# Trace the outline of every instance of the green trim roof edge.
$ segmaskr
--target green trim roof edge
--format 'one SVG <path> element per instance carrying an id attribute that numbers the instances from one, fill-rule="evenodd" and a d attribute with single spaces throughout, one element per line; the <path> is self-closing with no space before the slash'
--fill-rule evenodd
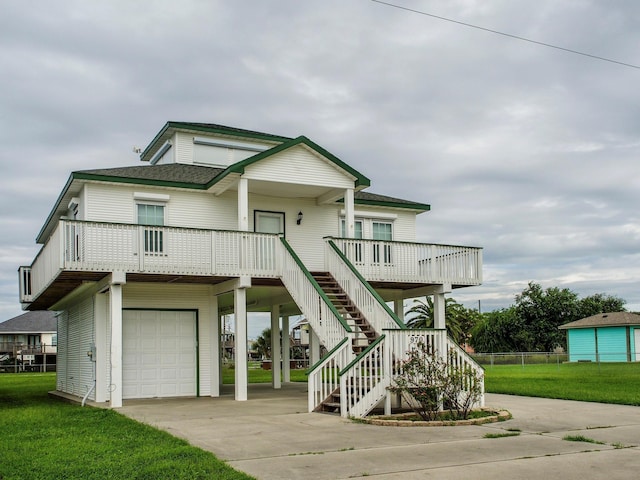
<path id="1" fill-rule="evenodd" d="M 53 209 L 52 209 L 36 237 L 36 244 L 40 243 L 44 244 L 44 239 L 41 243 L 40 240 L 47 226 L 52 219 L 56 211 L 58 206 L 67 192 L 70 187 L 73 180 L 73 172 L 69 177 L 56 201 L 55 201 Z"/>
<path id="2" fill-rule="evenodd" d="M 363 199 L 355 199 L 353 203 L 364 205 L 380 206 L 397 208 L 414 209 L 412 210 L 430 211 L 431 208 L 429 204 L 413 203 L 396 202 L 388 201 L 382 201 Z M 340 201 L 343 202 L 343 200 Z"/>
<path id="3" fill-rule="evenodd" d="M 311 140 L 304 136 L 299 136 L 267 150 L 232 165 L 220 175 L 211 181 L 208 188 L 222 179 L 231 173 L 243 174 L 246 167 L 256 162 L 293 147 L 303 144 L 320 154 L 356 178 L 355 183 L 356 187 L 361 186 L 365 187 L 370 186 L 370 179 L 365 176 Z"/>
<path id="4" fill-rule="evenodd" d="M 123 183 L 145 185 L 161 186 L 181 188 L 202 190 L 206 189 L 205 185 L 200 183 L 180 182 L 167 180 L 149 179 L 129 177 L 124 177 L 109 175 L 96 174 L 83 172 L 73 172 L 72 175 L 73 179 L 83 180 L 102 181 L 117 183 Z"/>

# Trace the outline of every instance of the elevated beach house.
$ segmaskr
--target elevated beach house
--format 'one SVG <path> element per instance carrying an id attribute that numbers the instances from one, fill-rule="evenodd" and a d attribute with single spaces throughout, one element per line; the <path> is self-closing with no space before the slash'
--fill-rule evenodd
<path id="1" fill-rule="evenodd" d="M 31 265 L 19 268 L 21 301 L 26 309 L 59 311 L 57 391 L 117 407 L 126 399 L 185 396 L 219 396 L 221 379 L 221 315 L 233 314 L 235 346 L 235 400 L 247 400 L 247 312 L 270 312 L 274 350 L 288 356 L 289 335 L 280 340 L 279 331 L 289 332 L 289 316 L 303 314 L 309 323 L 312 369 L 309 375 L 309 410 L 332 410 L 346 416 L 363 416 L 377 405 L 389 405 L 387 390 L 398 364 L 411 344 L 421 340 L 459 364 L 480 368 L 448 337 L 444 328 L 444 295 L 453 289 L 481 284 L 482 268 L 481 248 L 415 242 L 416 216 L 430 209 L 426 204 L 370 193 L 370 179 L 305 136 L 292 138 L 212 124 L 168 122 L 140 155 L 144 165 L 72 172 L 36 239 L 43 246 Z M 435 330 L 409 330 L 403 325 L 402 299 L 433 294 L 436 308 Z M 273 358 L 273 388 L 289 380 L 289 358 Z M 320 344 L 327 353 L 320 359 Z"/>

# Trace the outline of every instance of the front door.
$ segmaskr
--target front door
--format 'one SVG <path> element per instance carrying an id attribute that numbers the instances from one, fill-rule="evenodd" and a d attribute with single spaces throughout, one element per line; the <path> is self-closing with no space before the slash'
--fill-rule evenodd
<path id="1" fill-rule="evenodd" d="M 280 234 L 284 235 L 285 231 L 285 216 L 284 212 L 259 211 L 254 211 L 254 229 L 257 233 Z M 261 269 L 271 269 L 275 268 L 276 261 L 276 257 L 274 248 L 273 239 L 256 239 L 258 243 L 255 248 L 257 255 L 256 262 L 256 266 Z"/>

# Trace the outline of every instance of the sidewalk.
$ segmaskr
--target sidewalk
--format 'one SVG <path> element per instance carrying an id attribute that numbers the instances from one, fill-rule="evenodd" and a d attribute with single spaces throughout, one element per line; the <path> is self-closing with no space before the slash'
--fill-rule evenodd
<path id="1" fill-rule="evenodd" d="M 370 476 L 380 479 L 471 478 L 475 480 L 503 478 L 518 479 L 546 478 L 579 479 L 606 478 L 610 480 L 636 478 L 640 469 L 640 407 L 624 406 L 489 394 L 485 397 L 487 406 L 509 410 L 514 418 L 509 421 L 478 426 L 401 428 L 360 424 L 331 415 L 306 413 L 306 384 L 287 384 L 279 391 L 273 391 L 269 385 L 250 385 L 249 401 L 236 403 L 230 393 L 215 399 L 210 398 L 128 401 L 119 412 L 165 430 L 215 454 L 235 468 L 261 479 L 338 479 Z M 485 433 L 504 433 L 508 430 L 520 429 L 520 436 L 491 439 L 484 438 Z M 600 444 L 562 440 L 567 435 L 582 436 L 605 443 Z"/>

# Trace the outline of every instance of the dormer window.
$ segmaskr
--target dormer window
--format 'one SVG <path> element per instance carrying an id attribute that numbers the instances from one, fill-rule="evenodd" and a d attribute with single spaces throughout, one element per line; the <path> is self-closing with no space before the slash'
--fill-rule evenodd
<path id="1" fill-rule="evenodd" d="M 235 163 L 241 161 L 267 149 L 267 146 L 260 145 L 247 142 L 235 141 L 217 138 L 197 137 L 193 137 L 194 150 L 193 151 L 193 164 L 205 165 L 219 167 L 226 167 Z"/>

